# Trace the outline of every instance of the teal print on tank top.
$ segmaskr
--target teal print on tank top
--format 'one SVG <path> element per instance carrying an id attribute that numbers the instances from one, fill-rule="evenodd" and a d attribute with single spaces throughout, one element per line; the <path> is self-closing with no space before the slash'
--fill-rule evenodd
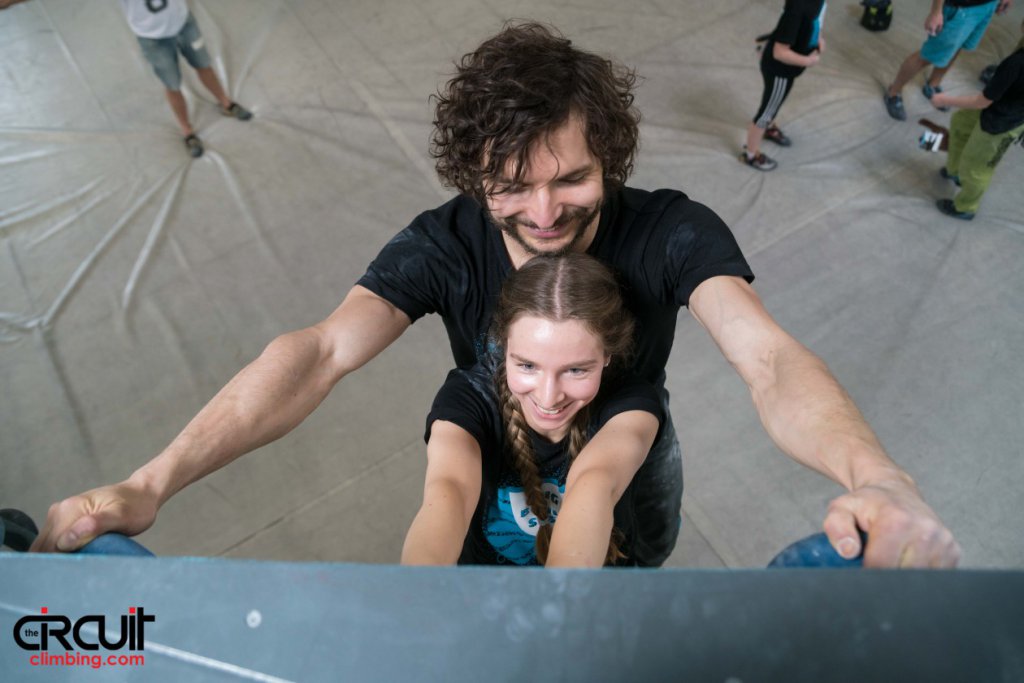
<path id="1" fill-rule="evenodd" d="M 511 563 L 522 565 L 537 564 L 535 549 L 536 535 L 541 523 L 528 505 L 522 486 L 505 486 L 499 488 L 487 513 L 485 524 L 485 534 L 488 541 L 499 555 Z M 541 489 L 547 500 L 550 513 L 545 523 L 554 524 L 564 493 L 564 485 L 560 487 L 556 479 L 543 479 Z"/>

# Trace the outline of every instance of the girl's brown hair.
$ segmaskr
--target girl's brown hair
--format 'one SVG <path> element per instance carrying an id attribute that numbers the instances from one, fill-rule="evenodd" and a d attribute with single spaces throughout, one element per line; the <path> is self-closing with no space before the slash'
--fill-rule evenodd
<path id="1" fill-rule="evenodd" d="M 624 364 L 631 347 L 634 322 L 624 305 L 617 280 L 609 268 L 592 257 L 583 254 L 571 253 L 563 256 L 534 258 L 512 274 L 504 283 L 491 328 L 491 337 L 505 350 L 510 327 L 520 316 L 529 315 L 555 321 L 577 320 L 602 341 L 605 354 L 611 357 L 611 365 L 605 372 L 614 371 Z M 509 390 L 504 359 L 502 354 L 495 374 L 496 388 L 506 432 L 505 442 L 507 453 L 521 480 L 528 505 L 540 522 L 536 539 L 536 555 L 541 565 L 546 562 L 552 529 L 546 522 L 551 511 L 541 488 L 541 480 L 526 421 L 519 403 Z M 578 412 L 569 427 L 569 457 L 571 462 L 588 442 L 589 404 Z M 624 556 L 619 547 L 624 537 L 618 529 L 613 529 L 605 562 L 609 565 Z"/>

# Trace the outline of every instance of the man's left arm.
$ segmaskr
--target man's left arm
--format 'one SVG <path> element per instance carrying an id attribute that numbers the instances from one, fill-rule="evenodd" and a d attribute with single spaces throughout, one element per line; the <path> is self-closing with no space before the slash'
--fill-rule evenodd
<path id="1" fill-rule="evenodd" d="M 823 526 L 833 546 L 845 557 L 854 557 L 861 551 L 857 528 L 870 535 L 864 558 L 866 567 L 954 567 L 961 551 L 949 531 L 922 498 L 911 477 L 891 460 L 848 394 L 829 371 L 824 362 L 786 332 L 769 315 L 754 290 L 741 277 L 719 276 L 703 281 L 690 296 L 689 308 L 749 387 L 761 421 L 776 445 L 790 457 L 820 472 L 847 488 L 849 492 L 832 501 Z"/>

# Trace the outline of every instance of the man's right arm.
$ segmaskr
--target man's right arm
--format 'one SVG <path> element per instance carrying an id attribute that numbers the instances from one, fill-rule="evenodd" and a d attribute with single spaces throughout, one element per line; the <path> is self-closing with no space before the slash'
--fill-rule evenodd
<path id="1" fill-rule="evenodd" d="M 32 549 L 36 551 L 72 551 L 98 535 L 115 530 L 133 536 L 151 526 L 160 507 L 179 490 L 251 451 L 283 436 L 302 422 L 322 401 L 337 382 L 384 350 L 412 324 L 408 316 L 384 299 L 357 284 L 335 312 L 317 325 L 282 335 L 271 342 L 256 360 L 243 369 L 209 402 L 164 451 L 121 483 L 95 489 L 52 505 L 43 528 Z"/>

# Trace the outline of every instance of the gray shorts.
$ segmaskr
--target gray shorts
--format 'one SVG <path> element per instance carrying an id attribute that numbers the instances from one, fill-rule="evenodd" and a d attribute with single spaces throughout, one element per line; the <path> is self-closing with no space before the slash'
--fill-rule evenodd
<path id="1" fill-rule="evenodd" d="M 145 57 L 152 66 L 156 74 L 168 90 L 175 91 L 180 90 L 181 80 L 181 72 L 179 67 L 178 52 L 182 54 L 188 63 L 195 69 L 209 67 L 212 61 L 204 45 L 203 38 L 191 13 L 180 32 L 175 36 L 158 39 L 137 37 Z"/>

